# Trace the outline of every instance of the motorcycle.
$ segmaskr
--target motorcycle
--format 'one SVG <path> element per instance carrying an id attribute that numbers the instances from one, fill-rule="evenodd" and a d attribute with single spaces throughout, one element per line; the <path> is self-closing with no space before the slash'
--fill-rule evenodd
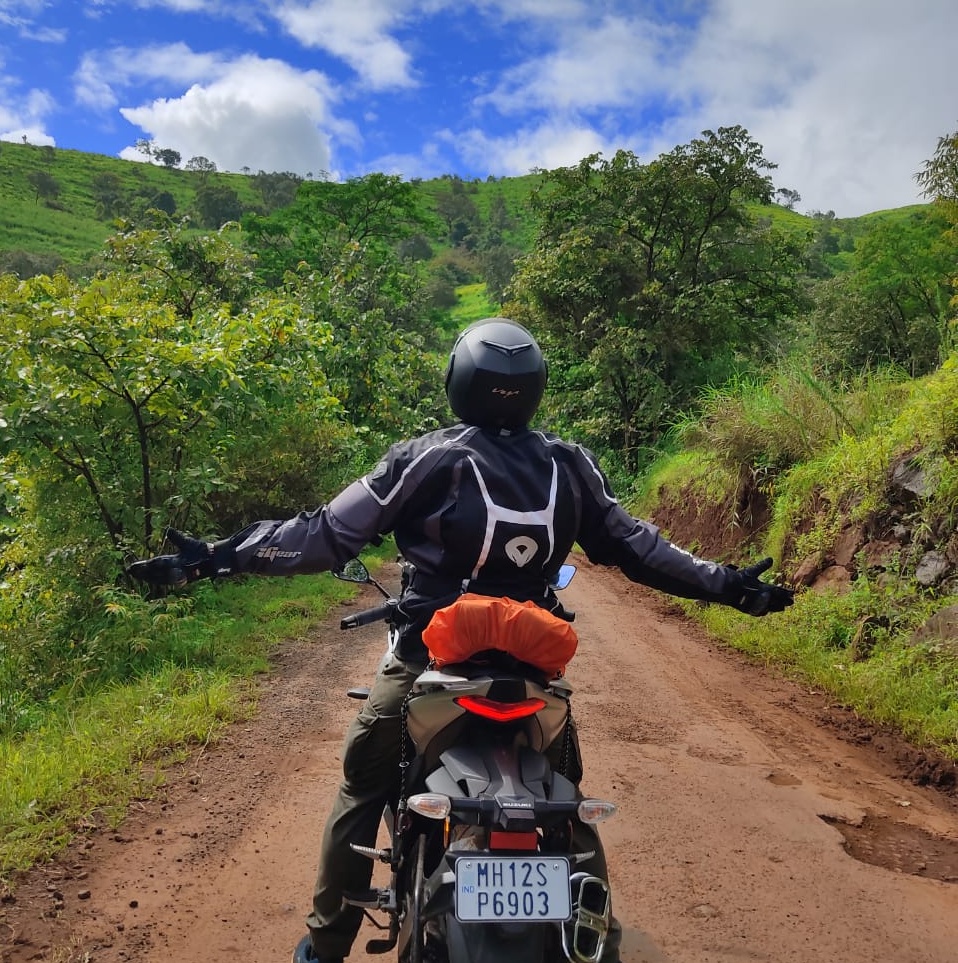
<path id="1" fill-rule="evenodd" d="M 563 746 L 562 759 L 571 751 L 571 687 L 560 674 L 549 677 L 538 668 L 498 649 L 481 649 L 452 664 L 432 665 L 417 678 L 402 708 L 403 743 L 398 795 L 383 812 L 390 845 L 380 850 L 352 843 L 353 851 L 390 866 L 389 884 L 362 894 L 345 894 L 345 901 L 364 909 L 366 917 L 387 934 L 366 944 L 370 955 L 397 951 L 399 963 L 549 963 L 565 958 L 572 963 L 599 963 L 612 917 L 609 882 L 578 868 L 595 854 L 573 851 L 574 821 L 595 825 L 616 812 L 612 802 L 582 797 L 564 771 L 564 761 L 553 767 L 545 751 L 555 744 Z M 343 618 L 340 627 L 350 629 L 381 620 L 389 624 L 390 646 L 396 643 L 395 615 L 400 601 L 373 579 L 365 565 L 355 559 L 334 575 L 344 580 L 374 585 L 387 599 L 381 606 Z M 554 587 L 565 588 L 576 569 L 566 564 Z M 364 699 L 369 690 L 352 689 L 348 695 Z M 381 911 L 388 921 L 382 925 L 370 912 Z M 530 618 L 520 609 L 515 618 Z"/>

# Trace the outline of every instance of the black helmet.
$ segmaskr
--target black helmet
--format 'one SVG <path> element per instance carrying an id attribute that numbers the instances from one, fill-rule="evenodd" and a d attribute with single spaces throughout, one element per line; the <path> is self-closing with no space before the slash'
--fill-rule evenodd
<path id="1" fill-rule="evenodd" d="M 547 376 L 546 364 L 539 345 L 529 331 L 517 323 L 504 318 L 490 318 L 476 322 L 460 334 L 451 352 L 446 373 L 445 386 L 450 407 L 463 422 L 482 427 L 515 428 L 527 425 L 535 413 L 542 398 Z"/>

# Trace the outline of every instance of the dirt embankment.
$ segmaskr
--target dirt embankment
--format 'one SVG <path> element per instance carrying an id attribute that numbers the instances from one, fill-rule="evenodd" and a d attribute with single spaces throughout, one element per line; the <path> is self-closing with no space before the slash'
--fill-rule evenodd
<path id="1" fill-rule="evenodd" d="M 625 963 L 952 963 L 958 946 L 958 809 L 954 796 L 920 783 L 919 755 L 887 734 L 868 729 L 830 705 L 824 696 L 777 678 L 710 642 L 663 597 L 629 584 L 616 574 L 584 565 L 564 598 L 578 613 L 579 651 L 569 670 L 586 761 L 585 790 L 615 800 L 621 809 L 604 827 L 617 914 L 625 926 Z M 0 908 L 0 958 L 6 963 L 123 963 L 164 960 L 179 963 L 261 963 L 284 960 L 303 931 L 323 821 L 338 780 L 340 740 L 356 706 L 342 695 L 347 685 L 368 681 L 382 646 L 381 630 L 342 635 L 334 618 L 307 640 L 288 642 L 277 654 L 275 673 L 263 680 L 259 714 L 172 773 L 161 797 L 140 803 L 119 830 L 90 829 L 56 862 L 32 873 Z M 369 961 L 361 946 L 375 931 L 366 923 L 352 960 Z"/>

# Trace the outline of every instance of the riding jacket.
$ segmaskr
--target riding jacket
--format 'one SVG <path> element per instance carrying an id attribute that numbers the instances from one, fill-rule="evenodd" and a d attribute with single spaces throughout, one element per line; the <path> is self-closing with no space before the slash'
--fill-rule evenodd
<path id="1" fill-rule="evenodd" d="M 531 429 L 495 430 L 461 424 L 393 445 L 372 472 L 352 484 L 324 506 L 283 521 L 258 521 L 231 538 L 238 572 L 284 575 L 333 570 L 380 536 L 393 532 L 399 551 L 415 572 L 399 607 L 408 631 L 401 632 L 400 657 L 424 662 L 426 652 L 418 635 L 435 609 L 465 591 L 538 602 L 553 609 L 559 606 L 549 586 L 576 542 L 592 563 L 619 567 L 629 579 L 683 597 L 721 601 L 735 588 L 731 569 L 694 556 L 661 536 L 654 524 L 634 518 L 619 505 L 591 452 L 551 434 Z"/>

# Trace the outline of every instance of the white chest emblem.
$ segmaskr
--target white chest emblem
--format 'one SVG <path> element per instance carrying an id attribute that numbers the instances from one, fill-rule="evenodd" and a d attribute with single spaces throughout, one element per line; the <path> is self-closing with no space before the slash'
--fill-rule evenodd
<path id="1" fill-rule="evenodd" d="M 517 566 L 521 568 L 525 566 L 535 555 L 538 549 L 537 543 L 531 538 L 524 536 L 519 536 L 509 541 L 505 546 L 505 551 L 508 558 Z"/>
<path id="2" fill-rule="evenodd" d="M 474 459 L 470 456 L 469 461 L 472 467 L 481 492 L 486 511 L 486 528 L 482 547 L 471 577 L 476 578 L 489 557 L 497 528 L 500 524 L 519 526 L 527 530 L 536 528 L 544 537 L 537 540 L 528 535 L 518 535 L 507 542 L 504 547 L 506 556 L 518 569 L 528 565 L 537 555 L 541 548 L 545 548 L 545 557 L 538 562 L 544 566 L 552 556 L 555 546 L 555 520 L 558 480 L 558 465 L 552 460 L 552 476 L 548 494 L 544 505 L 524 510 L 511 509 L 495 503 Z"/>

